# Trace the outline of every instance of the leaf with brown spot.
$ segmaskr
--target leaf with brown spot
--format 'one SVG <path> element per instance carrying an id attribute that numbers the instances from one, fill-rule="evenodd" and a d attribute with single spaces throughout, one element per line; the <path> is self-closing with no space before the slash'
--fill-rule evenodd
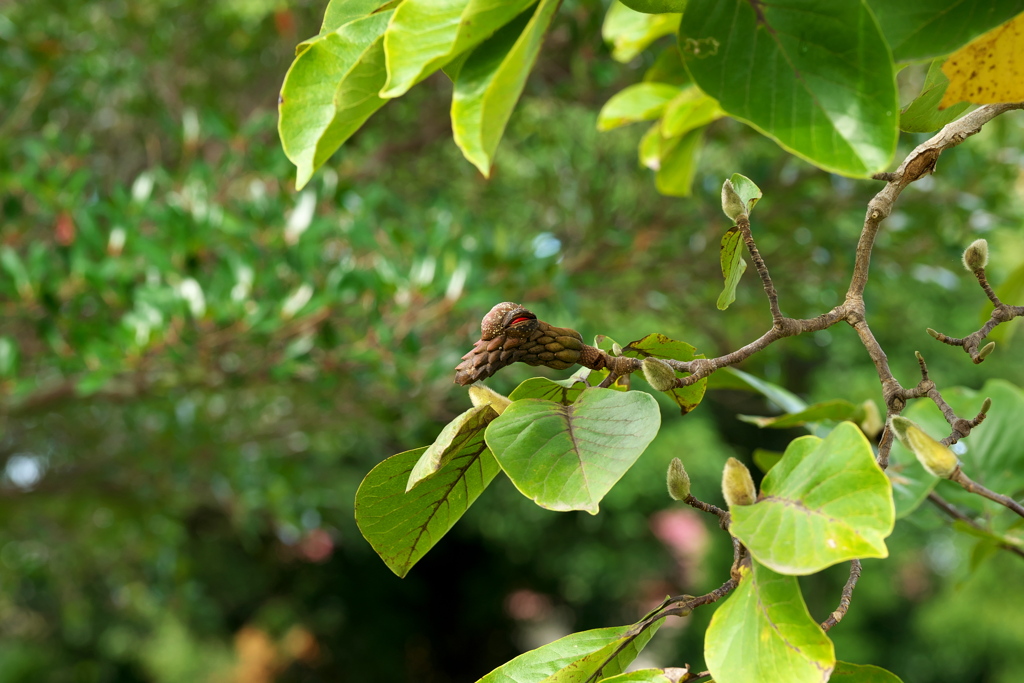
<path id="1" fill-rule="evenodd" d="M 1024 13 L 1012 20 L 984 34 L 951 55 L 943 65 L 942 71 L 949 79 L 950 83 L 939 105 L 940 110 L 965 100 L 977 104 L 1013 102 L 1024 100 Z"/>

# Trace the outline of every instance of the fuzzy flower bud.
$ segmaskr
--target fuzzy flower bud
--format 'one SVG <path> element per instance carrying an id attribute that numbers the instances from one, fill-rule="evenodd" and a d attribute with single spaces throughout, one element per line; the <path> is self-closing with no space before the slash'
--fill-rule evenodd
<path id="1" fill-rule="evenodd" d="M 664 362 L 655 358 L 649 357 L 644 359 L 642 366 L 645 378 L 655 390 L 662 391 L 668 391 L 676 387 L 676 379 L 675 372 L 671 366 Z"/>
<path id="2" fill-rule="evenodd" d="M 500 415 L 512 402 L 509 398 L 487 387 L 480 384 L 474 384 L 469 387 L 469 394 L 471 401 L 476 408 L 485 405 L 489 405 Z"/>
<path id="3" fill-rule="evenodd" d="M 866 399 L 862 405 L 864 412 L 864 417 L 860 424 L 861 429 L 868 438 L 874 439 L 882 431 L 884 424 L 877 406 L 871 399 Z"/>
<path id="4" fill-rule="evenodd" d="M 912 451 L 924 468 L 933 475 L 940 478 L 948 479 L 954 474 L 958 467 L 958 460 L 955 454 L 948 448 L 931 437 L 909 419 L 899 416 L 892 418 L 893 432 L 903 445 Z"/>
<path id="5" fill-rule="evenodd" d="M 987 356 L 991 354 L 995 347 L 995 342 L 990 342 L 981 349 L 978 353 L 977 358 L 978 362 L 984 360 Z"/>
<path id="6" fill-rule="evenodd" d="M 986 239 L 978 239 L 968 246 L 964 252 L 962 258 L 964 266 L 968 271 L 972 272 L 986 267 L 989 255 L 988 245 Z"/>
<path id="7" fill-rule="evenodd" d="M 722 485 L 723 489 L 723 495 L 727 504 L 731 508 L 735 506 L 753 504 L 756 500 L 756 490 L 750 472 L 746 466 L 735 458 L 728 458 L 723 473 Z"/>
<path id="8" fill-rule="evenodd" d="M 739 216 L 747 213 L 743 200 L 735 190 L 731 180 L 726 179 L 722 188 L 722 208 L 725 214 L 733 221 L 737 221 Z"/>
<path id="9" fill-rule="evenodd" d="M 669 494 L 674 500 L 681 501 L 685 500 L 690 495 L 691 487 L 690 479 L 680 459 L 678 458 L 673 458 L 669 465 L 667 473 L 667 485 Z"/>

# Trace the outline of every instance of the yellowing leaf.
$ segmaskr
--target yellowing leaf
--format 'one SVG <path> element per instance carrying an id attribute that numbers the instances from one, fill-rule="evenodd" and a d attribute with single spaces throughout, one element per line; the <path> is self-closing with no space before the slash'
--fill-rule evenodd
<path id="1" fill-rule="evenodd" d="M 939 106 L 940 110 L 964 100 L 977 104 L 1012 102 L 1024 100 L 1024 13 L 1009 22 L 986 33 L 957 51 L 944 63 L 942 70 L 951 82 Z"/>

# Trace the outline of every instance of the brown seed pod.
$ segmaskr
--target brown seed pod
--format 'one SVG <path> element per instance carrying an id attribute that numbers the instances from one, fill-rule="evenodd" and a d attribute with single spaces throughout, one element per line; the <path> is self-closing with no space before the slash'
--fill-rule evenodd
<path id="1" fill-rule="evenodd" d="M 543 365 L 557 369 L 566 369 L 583 360 L 590 361 L 588 367 L 599 361 L 600 352 L 584 344 L 580 333 L 568 328 L 557 328 L 537 319 L 534 314 L 520 305 L 512 302 L 503 302 L 493 307 L 483 319 L 481 325 L 481 338 L 456 368 L 455 383 L 464 386 L 491 376 L 500 369 L 515 362 L 523 362 L 534 366 Z"/>

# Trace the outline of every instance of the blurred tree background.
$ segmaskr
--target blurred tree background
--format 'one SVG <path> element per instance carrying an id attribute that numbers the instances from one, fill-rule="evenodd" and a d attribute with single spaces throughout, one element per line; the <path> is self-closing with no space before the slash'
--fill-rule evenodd
<path id="1" fill-rule="evenodd" d="M 0 558 L 0 681 L 472 681 L 519 652 L 571 631 L 633 621 L 666 593 L 704 593 L 730 560 L 728 539 L 664 492 L 664 468 L 673 456 L 683 457 L 700 497 L 717 503 L 721 464 L 732 454 L 749 462 L 754 447 L 781 450 L 797 432 L 760 431 L 735 416 L 772 410 L 755 395 L 720 388 L 686 418 L 664 405 L 665 428 L 643 458 L 605 500 L 600 516 L 542 511 L 504 482 L 493 487 L 404 581 L 393 576 L 359 535 L 351 515 L 354 492 L 365 473 L 390 454 L 430 443 L 442 425 L 470 405 L 451 370 L 475 338 L 481 315 L 499 300 L 523 301 L 547 321 L 626 342 L 656 330 L 719 355 L 767 330 L 771 320 L 755 279 L 746 278 L 730 311 L 718 312 L 721 179 L 741 171 L 765 190 L 754 228 L 788 316 L 815 316 L 841 301 L 867 201 L 878 187 L 820 172 L 728 118 L 711 127 L 692 199 L 662 198 L 635 158 L 640 128 L 596 133 L 596 112 L 604 101 L 649 66 L 643 56 L 624 66 L 611 61 L 599 35 L 605 6 L 594 0 L 565 1 L 502 145 L 491 180 L 481 178 L 450 141 L 448 81 L 437 75 L 382 111 L 298 194 L 275 131 L 277 91 L 299 40 L 317 33 L 324 3 L 251 0 L 98 1 L 76 8 L 45 0 L 0 7 Z M 992 376 L 1024 384 L 1015 324 L 997 329 L 998 350 L 981 366 L 927 336 L 925 327 L 966 335 L 988 314 L 987 301 L 958 261 L 963 247 L 981 235 L 992 244 L 991 281 L 1014 304 L 1024 289 L 1024 119 L 1011 113 L 941 159 L 938 174 L 909 188 L 879 236 L 867 297 L 873 327 L 900 379 L 912 383 L 921 349 L 940 385 L 979 387 Z M 1024 675 L 1022 587 L 989 592 L 990 577 L 1021 566 L 1008 552 L 982 558 L 928 506 L 897 525 L 890 561 L 867 561 L 854 608 L 833 635 L 852 661 L 872 661 L 911 681 L 1020 681 Z M 851 329 L 839 328 L 776 344 L 743 368 L 811 399 L 881 400 L 875 372 Z M 644 656 L 661 665 L 698 663 L 708 610 L 662 631 Z M 803 582 L 813 615 L 825 617 L 847 575 L 844 566 Z M 513 366 L 488 383 L 504 392 L 536 370 Z M 905 135 L 903 154 L 922 139 Z"/>

